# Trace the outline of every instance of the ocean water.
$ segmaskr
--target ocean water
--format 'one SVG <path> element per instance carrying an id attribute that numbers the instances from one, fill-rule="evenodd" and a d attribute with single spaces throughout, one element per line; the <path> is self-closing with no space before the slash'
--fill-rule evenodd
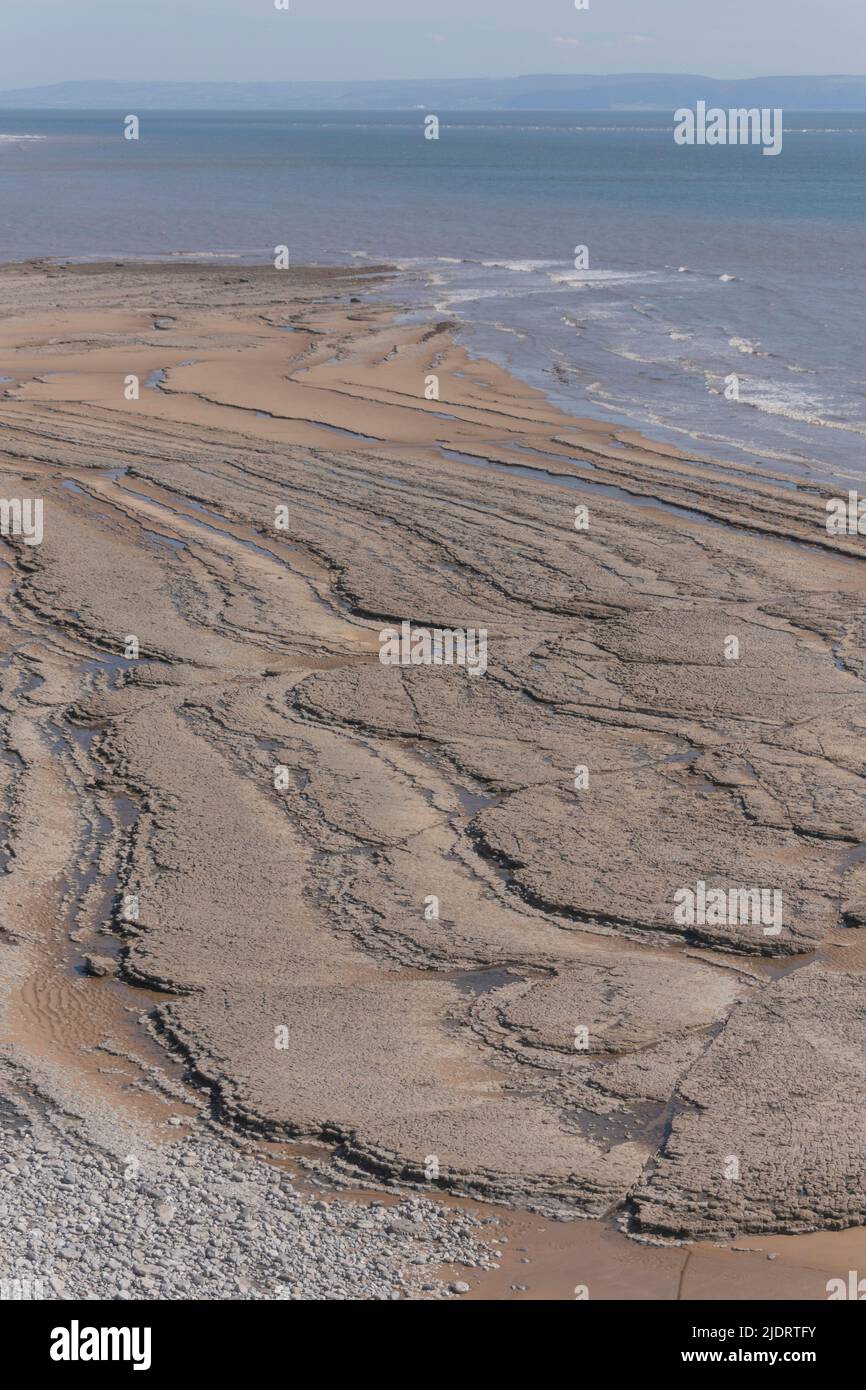
<path id="1" fill-rule="evenodd" d="M 141 140 L 122 138 L 126 113 L 0 112 L 0 259 L 225 256 L 241 262 L 271 260 L 275 245 L 288 244 L 294 264 L 396 261 L 404 283 L 387 297 L 404 299 L 412 315 L 454 319 L 469 347 L 493 356 L 572 411 L 631 426 L 694 453 L 762 461 L 797 476 L 862 480 L 866 434 L 866 114 L 785 114 L 783 153 L 771 159 L 755 147 L 682 147 L 674 144 L 671 113 L 440 113 L 440 140 L 424 139 L 424 110 L 402 113 L 141 113 Z M 574 269 L 575 246 L 588 247 L 589 270 Z M 725 399 L 725 380 L 739 379 L 739 402 Z"/>

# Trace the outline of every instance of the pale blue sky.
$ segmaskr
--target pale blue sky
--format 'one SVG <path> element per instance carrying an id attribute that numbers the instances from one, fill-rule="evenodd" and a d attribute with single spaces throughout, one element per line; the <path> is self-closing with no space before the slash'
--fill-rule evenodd
<path id="1" fill-rule="evenodd" d="M 470 76 L 504 76 L 531 73 L 654 71 L 699 73 L 722 77 L 785 74 L 866 73 L 866 0 L 591 0 L 588 12 L 576 12 L 573 0 L 290 0 L 290 12 L 276 12 L 273 0 L 0 0 L 0 89 L 79 79 L 191 81 L 322 80 Z"/>

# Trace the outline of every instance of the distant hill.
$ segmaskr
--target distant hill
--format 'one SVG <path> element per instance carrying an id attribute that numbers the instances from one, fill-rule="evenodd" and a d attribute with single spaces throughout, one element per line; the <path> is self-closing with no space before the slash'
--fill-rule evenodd
<path id="1" fill-rule="evenodd" d="M 668 110 L 703 100 L 722 107 L 777 106 L 792 110 L 866 111 L 866 76 L 772 76 L 744 79 L 714 79 L 698 75 L 641 73 L 604 76 L 544 75 L 496 79 L 454 79 L 339 82 L 239 83 L 182 83 L 85 81 L 0 91 L 0 108 L 105 109 L 126 111 L 165 109 L 237 110 L 404 110 L 422 107 L 435 110 Z"/>

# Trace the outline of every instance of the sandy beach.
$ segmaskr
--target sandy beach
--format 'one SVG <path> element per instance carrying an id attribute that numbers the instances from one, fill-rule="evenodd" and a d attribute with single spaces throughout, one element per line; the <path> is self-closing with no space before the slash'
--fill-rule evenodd
<path id="1" fill-rule="evenodd" d="M 15 1258 L 82 1296 L 395 1297 L 570 1298 L 584 1285 L 594 1298 L 826 1298 L 826 1282 L 866 1263 L 864 996 L 866 897 L 866 576 L 861 537 L 827 535 L 824 487 L 765 468 L 695 458 L 618 427 L 563 414 L 544 395 L 458 345 L 450 322 L 403 323 L 393 270 L 37 263 L 0 268 L 0 493 L 44 501 L 42 543 L 4 536 L 0 641 L 3 819 L 0 854 L 0 1109 L 16 1117 L 0 1199 L 36 1212 L 55 1179 L 57 1209 L 34 1256 L 27 1228 L 4 1235 Z M 381 663 L 381 632 L 403 625 L 487 633 L 487 669 Z M 782 905 L 779 931 L 749 922 L 676 919 L 675 894 L 695 887 L 775 890 Z M 217 1258 L 198 1234 L 208 1202 L 233 1203 Z M 287 1210 L 314 1254 L 284 1271 Z M 129 1228 L 134 1258 L 105 1263 Z"/>

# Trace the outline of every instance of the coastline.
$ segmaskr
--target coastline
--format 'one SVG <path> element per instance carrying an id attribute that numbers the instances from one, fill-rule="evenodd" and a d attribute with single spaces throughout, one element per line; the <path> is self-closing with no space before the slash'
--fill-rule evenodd
<path id="1" fill-rule="evenodd" d="M 842 190 L 861 181 L 863 170 L 862 115 L 844 124 L 820 117 L 793 123 L 776 196 L 764 198 L 763 179 L 747 178 L 735 200 L 724 197 L 728 157 L 712 162 L 708 184 L 691 182 L 687 209 L 676 192 L 687 154 L 674 143 L 664 114 L 573 117 L 526 113 L 458 118 L 444 109 L 441 142 L 425 141 L 419 113 L 360 117 L 336 113 L 236 113 L 232 121 L 171 111 L 145 113 L 141 147 L 124 141 L 118 117 L 108 111 L 7 112 L 2 130 L 44 136 L 25 147 L 6 144 L 2 168 L 19 213 L 5 243 L 8 257 L 79 256 L 88 261 L 155 257 L 217 260 L 214 247 L 234 264 L 267 262 L 280 235 L 269 210 L 274 198 L 309 208 L 290 233 L 292 260 L 299 265 L 391 261 L 404 272 L 397 299 L 432 320 L 459 318 L 461 336 L 574 413 L 626 423 L 652 437 L 734 461 L 767 463 L 798 476 L 859 475 L 856 442 L 863 435 L 862 393 L 856 372 L 857 324 L 850 316 L 851 288 L 863 278 L 862 246 Z M 250 167 L 250 196 L 245 211 L 233 200 L 231 179 L 214 158 L 216 139 L 223 140 L 230 165 Z M 54 180 L 69 194 L 67 225 L 55 225 L 42 214 L 41 190 Z M 567 150 L 580 162 L 583 247 L 575 247 L 572 174 L 558 178 Z M 203 171 L 210 195 L 184 215 L 186 158 Z M 621 210 L 636 195 L 651 234 L 635 240 Z M 377 170 L 391 172 L 368 203 L 363 172 L 368 155 Z M 62 183 L 69 158 L 82 170 L 84 197 Z M 164 208 L 148 196 L 148 171 L 159 169 Z M 115 204 L 110 189 L 129 176 L 129 203 Z M 435 172 L 441 197 L 428 205 L 426 164 Z M 819 262 L 806 251 L 819 238 L 827 250 Z M 289 146 L 300 156 L 290 172 L 282 157 Z M 731 375 L 739 381 L 739 396 L 727 398 Z M 321 180 L 323 162 L 336 178 Z"/>
<path id="2" fill-rule="evenodd" d="M 12 868 L 2 881 L 10 974 L 4 1020 L 17 1064 L 32 1064 L 56 1103 L 85 1077 L 90 1123 L 117 1124 L 117 1083 L 92 1064 L 94 1046 L 133 1047 L 117 1016 L 128 1007 L 149 1017 L 133 1029 L 147 1069 L 166 1055 L 153 1033 L 188 1059 L 217 1119 L 271 1140 L 331 1139 L 347 1181 L 376 1177 L 430 1194 L 425 1160 L 435 1154 L 445 1189 L 561 1217 L 622 1215 L 632 1234 L 651 1239 L 829 1241 L 831 1237 L 776 1235 L 863 1222 L 863 1196 L 847 1189 L 857 1165 L 856 975 L 866 967 L 857 929 L 839 930 L 839 907 L 862 899 L 862 762 L 851 747 L 862 706 L 863 583 L 858 540 L 830 540 L 822 524 L 825 491 L 758 468 L 695 461 L 622 429 L 566 416 L 537 392 L 454 344 L 447 323 L 408 327 L 362 296 L 380 269 L 159 266 L 0 267 L 13 312 L 0 319 L 1 419 L 5 493 L 40 486 L 48 518 L 43 546 L 7 546 L 6 786 Z M 677 933 L 662 905 L 670 883 L 690 883 L 735 862 L 751 883 L 770 866 L 796 911 L 778 940 L 734 930 Z M 378 663 L 378 629 L 399 620 L 490 629 L 491 671 L 471 690 L 459 672 L 389 671 Z M 790 1120 L 789 1144 L 773 1142 L 774 1183 L 755 1133 L 766 1107 L 782 1104 Z M 840 1144 L 828 1166 L 812 1112 L 835 1087 Z M 798 1038 L 820 1039 L 807 1085 L 790 1095 Z M 84 977 L 79 956 L 109 951 L 121 976 Z M 582 810 L 570 784 L 577 762 L 592 768 L 592 810 Z M 713 1170 L 720 1148 L 743 1155 L 737 1188 Z M 733 622 L 747 641 L 736 673 L 720 654 Z M 119 922 L 116 901 L 125 889 L 141 897 L 140 921 Z M 793 1173 L 814 1170 L 814 1206 L 789 1191 Z M 573 1030 L 586 1021 L 595 1042 L 576 1058 Z M 291 771 L 289 795 L 273 789 L 275 762 Z M 272 1043 L 275 1026 L 287 1026 L 292 1046 L 281 1056 Z M 87 1025 L 54 1035 L 56 1010 Z M 574 531 L 575 505 L 590 508 L 590 530 Z M 140 638 L 140 660 L 121 657 L 128 633 Z M 423 917 L 429 893 L 443 903 L 440 921 Z M 284 536 L 271 523 L 278 505 L 290 508 Z M 429 374 L 440 377 L 440 401 L 424 399 Z M 122 394 L 130 372 L 142 383 L 138 401 Z M 57 932 L 57 902 L 74 914 Z"/>

